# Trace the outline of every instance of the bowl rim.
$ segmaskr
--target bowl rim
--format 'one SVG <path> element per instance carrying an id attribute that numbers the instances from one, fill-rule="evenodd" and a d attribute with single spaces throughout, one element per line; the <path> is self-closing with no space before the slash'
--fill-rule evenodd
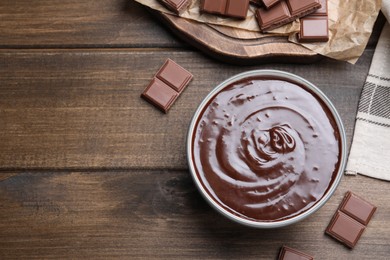
<path id="1" fill-rule="evenodd" d="M 188 130 L 186 144 L 187 160 L 192 178 L 195 183 L 198 190 L 209 204 L 220 213 L 229 219 L 246 226 L 265 229 L 282 227 L 293 224 L 306 218 L 318 210 L 328 201 L 335 191 L 340 182 L 345 170 L 347 154 L 346 133 L 340 116 L 335 107 L 326 95 L 317 87 L 306 79 L 292 73 L 278 70 L 262 69 L 264 70 L 253 70 L 237 74 L 227 79 L 215 87 L 201 102 L 193 116 Z M 224 208 L 211 197 L 204 187 L 200 180 L 197 176 L 194 163 L 192 159 L 192 137 L 199 117 L 205 107 L 212 98 L 223 89 L 229 85 L 242 79 L 256 76 L 271 76 L 287 80 L 301 84 L 317 95 L 326 105 L 330 109 L 331 113 L 335 120 L 340 133 L 341 156 L 339 168 L 336 177 L 331 186 L 322 198 L 310 208 L 298 215 L 288 219 L 272 222 L 251 220 L 240 217 L 230 212 Z"/>

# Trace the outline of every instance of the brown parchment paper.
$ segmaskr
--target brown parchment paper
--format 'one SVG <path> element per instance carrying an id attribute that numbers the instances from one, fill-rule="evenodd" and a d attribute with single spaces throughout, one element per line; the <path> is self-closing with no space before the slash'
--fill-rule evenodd
<path id="1" fill-rule="evenodd" d="M 381 7 L 381 0 L 328 0 L 329 26 L 330 40 L 326 43 L 320 43 L 302 44 L 297 42 L 296 35 L 299 30 L 299 20 L 293 22 L 289 24 L 271 31 L 269 33 L 281 35 L 289 35 L 289 41 L 299 44 L 317 53 L 334 59 L 346 61 L 354 64 L 362 54 L 367 44 L 380 9 Z M 186 12 L 180 15 L 183 18 L 195 20 L 200 22 L 238 28 L 240 29 L 259 32 L 260 30 L 255 17 L 255 7 L 251 6 L 246 19 L 242 21 L 229 18 L 225 18 L 214 15 L 199 13 L 199 4 L 200 0 L 194 0 Z M 141 4 L 162 12 L 173 14 L 156 0 L 134 0 Z"/>
<path id="2" fill-rule="evenodd" d="M 331 58 L 347 61 L 354 64 L 362 54 L 367 44 L 372 31 L 373 26 L 375 22 L 381 7 L 381 0 L 328 0 L 328 19 L 330 39 L 327 43 L 300 44 L 315 52 Z M 290 41 L 297 43 L 296 33 L 292 33 L 289 37 Z"/>

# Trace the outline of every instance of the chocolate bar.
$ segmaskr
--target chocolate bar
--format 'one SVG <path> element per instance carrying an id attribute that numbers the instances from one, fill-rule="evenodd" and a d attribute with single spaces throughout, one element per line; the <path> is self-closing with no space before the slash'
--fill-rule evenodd
<path id="1" fill-rule="evenodd" d="M 159 70 L 148 86 L 141 95 L 142 99 L 143 98 L 161 110 L 166 114 L 170 108 L 192 79 L 193 75 L 189 72 L 176 63 L 170 59 L 169 58 Z"/>
<path id="2" fill-rule="evenodd" d="M 170 10 L 176 13 L 176 14 L 180 14 L 186 10 L 192 2 L 192 0 L 158 0 L 163 4 Z"/>
<path id="3" fill-rule="evenodd" d="M 259 8 L 256 12 L 257 21 L 258 21 L 261 31 L 264 32 L 274 29 L 291 22 L 296 19 L 307 15 L 314 12 L 321 7 L 319 0 L 283 0 L 271 8 L 267 10 L 263 8 Z"/>
<path id="4" fill-rule="evenodd" d="M 308 16 L 304 17 L 300 19 L 300 31 L 298 34 L 298 42 L 327 42 L 329 39 L 328 19 L 328 15 L 327 0 L 320 0 L 321 8 L 316 11 L 312 14 Z"/>
<path id="5" fill-rule="evenodd" d="M 345 197 L 338 210 L 335 214 L 327 228 L 325 232 L 332 237 L 341 242 L 345 245 L 352 249 L 357 243 L 370 220 L 376 209 L 376 207 L 370 203 L 354 194 L 351 192 L 347 192 Z"/>
<path id="6" fill-rule="evenodd" d="M 235 18 L 244 19 L 246 18 L 249 7 L 249 0 L 202 0 L 200 4 L 200 10 L 203 12 L 221 15 Z"/>
<path id="7" fill-rule="evenodd" d="M 292 248 L 285 246 L 283 246 L 280 252 L 278 260 L 296 260 L 298 259 L 303 260 L 308 259 L 306 260 L 311 260 L 315 259 L 311 256 L 307 254 Z"/>

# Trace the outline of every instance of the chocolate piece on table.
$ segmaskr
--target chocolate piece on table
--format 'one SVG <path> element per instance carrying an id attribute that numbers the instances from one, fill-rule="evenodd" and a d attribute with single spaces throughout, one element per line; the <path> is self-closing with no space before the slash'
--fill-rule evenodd
<path id="1" fill-rule="evenodd" d="M 186 70 L 170 59 L 168 59 L 156 74 L 157 75 L 155 76 L 168 85 L 176 91 L 181 92 L 184 88 L 189 83 L 193 76 Z"/>
<path id="2" fill-rule="evenodd" d="M 283 246 L 280 252 L 278 260 L 311 260 L 315 259 L 311 256 L 305 253 L 299 251 L 295 249 L 285 246 Z"/>
<path id="3" fill-rule="evenodd" d="M 192 74 L 170 59 L 167 60 L 157 73 L 148 86 L 141 95 L 142 99 L 143 98 L 164 112 L 167 113 L 170 108 L 181 93 L 191 80 L 194 76 Z"/>
<path id="4" fill-rule="evenodd" d="M 275 5 L 276 4 L 282 0 L 261 0 L 264 6 L 268 9 Z"/>
<path id="5" fill-rule="evenodd" d="M 320 0 L 321 4 L 321 8 L 316 11 L 312 14 L 308 16 L 304 17 L 300 19 L 300 31 L 298 34 L 298 42 L 327 42 L 329 39 L 329 34 L 327 10 L 327 0 Z"/>
<path id="6" fill-rule="evenodd" d="M 354 248 L 361 236 L 365 228 L 366 227 L 359 222 L 340 211 L 337 211 L 330 223 L 325 232 L 332 237 L 336 239 L 344 244 L 350 248 Z"/>
<path id="7" fill-rule="evenodd" d="M 244 19 L 246 18 L 249 7 L 249 0 L 202 0 L 200 4 L 200 10 L 203 12 L 222 15 L 235 18 Z"/>
<path id="8" fill-rule="evenodd" d="M 180 14 L 186 10 L 192 2 L 192 0 L 158 0 L 162 3 L 169 9 L 177 14 Z"/>
<path id="9" fill-rule="evenodd" d="M 261 8 L 256 11 L 256 15 L 261 31 L 264 32 L 274 29 L 291 22 L 296 19 L 307 15 L 314 12 L 321 7 L 319 0 L 283 0 L 268 10 Z"/>
<path id="10" fill-rule="evenodd" d="M 339 210 L 353 218 L 358 221 L 362 224 L 366 226 L 367 226 L 371 218 L 372 217 L 376 210 L 376 206 L 361 198 L 355 194 L 349 191 L 350 192 L 347 192 L 343 201 L 340 206 Z"/>
<path id="11" fill-rule="evenodd" d="M 157 107 L 161 110 L 166 113 L 172 105 L 173 103 L 176 99 L 178 95 L 178 93 L 170 87 L 158 79 L 154 78 L 149 85 L 142 94 L 141 96 L 149 102 Z"/>

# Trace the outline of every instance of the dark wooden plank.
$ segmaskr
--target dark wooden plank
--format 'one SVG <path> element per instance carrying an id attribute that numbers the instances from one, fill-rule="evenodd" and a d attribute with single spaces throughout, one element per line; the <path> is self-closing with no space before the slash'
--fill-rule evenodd
<path id="1" fill-rule="evenodd" d="M 80 47 L 179 47 L 183 46 L 169 34 L 170 33 L 154 20 L 144 6 L 129 0 L 69 0 L 65 1 L 55 0 L 40 0 L 36 1 L 24 0 L 15 1 L 9 0 L 2 0 L 0 4 L 0 47 L 17 48 L 60 47 L 66 46 L 75 48 Z"/>
<path id="2" fill-rule="evenodd" d="M 23 173 L 0 182 L 0 259 L 45 259 L 49 258 L 62 259 L 77 259 L 81 258 L 96 259 L 117 257 L 130 259 L 275 259 L 281 245 L 287 245 L 311 253 L 318 259 L 388 259 L 390 252 L 390 226 L 389 222 L 390 208 L 387 182 L 360 176 L 356 177 L 344 177 L 341 185 L 328 203 L 311 217 L 295 225 L 275 230 L 258 230 L 241 226 L 226 219 L 211 208 L 202 198 L 193 184 L 188 172 L 150 171 L 134 171 L 130 172 L 69 172 Z M 378 209 L 358 244 L 352 251 L 334 240 L 324 235 L 324 231 L 347 189 L 354 191 L 377 205 Z"/>
<path id="3" fill-rule="evenodd" d="M 0 169 L 41 168 L 129 168 L 186 169 L 185 139 L 188 126 L 194 111 L 204 96 L 220 82 L 238 73 L 253 69 L 279 69 L 298 74 L 318 85 L 336 105 L 346 126 L 348 140 L 351 140 L 354 124 L 354 119 L 360 93 L 371 62 L 373 51 L 366 51 L 358 63 L 354 65 L 325 59 L 315 64 L 304 66 L 295 66 L 279 64 L 244 67 L 226 65 L 209 59 L 198 53 L 166 50 L 157 50 L 150 52 L 131 50 L 48 50 L 16 51 L 2 50 L 0 54 L 0 141 Z M 175 60 L 194 74 L 194 80 L 174 105 L 166 116 L 139 97 L 151 78 L 167 57 Z"/>

